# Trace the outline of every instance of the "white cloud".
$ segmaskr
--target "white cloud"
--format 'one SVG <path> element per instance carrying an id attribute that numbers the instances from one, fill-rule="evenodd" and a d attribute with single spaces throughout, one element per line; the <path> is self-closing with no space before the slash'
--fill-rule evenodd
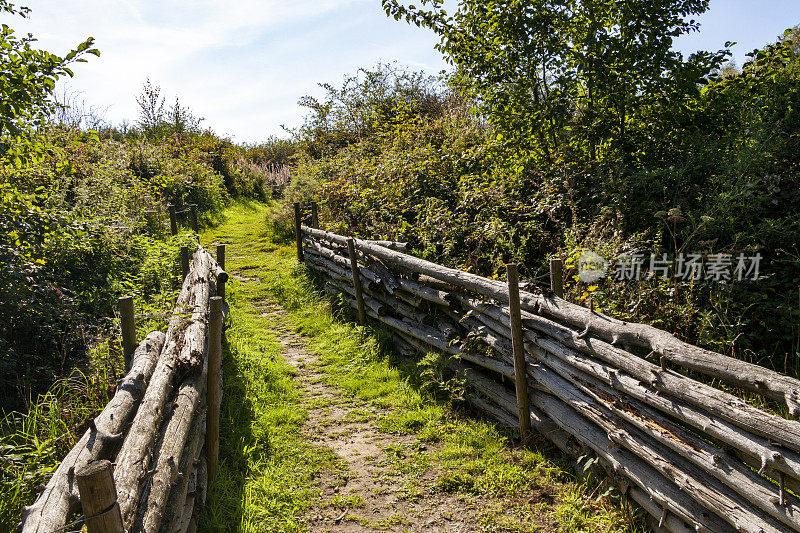
<path id="1" fill-rule="evenodd" d="M 204 125 L 242 141 L 254 141 L 272 134 L 282 134 L 281 125 L 299 126 L 304 110 L 296 105 L 300 95 L 321 93 L 316 84 L 322 81 L 339 82 L 343 75 L 361 66 L 373 66 L 378 59 L 431 68 L 434 73 L 443 67 L 433 47 L 435 39 L 430 32 L 391 21 L 384 15 L 377 0 L 264 1 L 260 0 L 115 0 L 27 0 L 32 12 L 30 20 L 17 19 L 6 22 L 21 33 L 31 31 L 39 40 L 39 47 L 62 55 L 89 36 L 94 36 L 101 58 L 89 57 L 87 63 L 74 66 L 76 77 L 66 82 L 71 91 L 79 92 L 87 104 L 107 109 L 106 118 L 111 121 L 134 120 L 138 114 L 135 99 L 146 77 L 161 86 L 170 104 L 175 94 L 197 114 L 206 118 Z"/>

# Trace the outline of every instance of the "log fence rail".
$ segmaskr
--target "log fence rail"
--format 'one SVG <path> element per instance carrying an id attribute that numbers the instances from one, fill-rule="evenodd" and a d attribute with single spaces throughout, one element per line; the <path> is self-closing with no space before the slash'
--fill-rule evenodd
<path id="1" fill-rule="evenodd" d="M 118 384 L 114 396 L 101 413 L 90 422 L 90 427 L 61 463 L 36 501 L 24 510 L 21 531 L 25 533 L 52 533 L 70 530 L 85 524 L 88 533 L 160 532 L 179 533 L 195 530 L 208 486 L 213 483 L 217 468 L 219 441 L 219 416 L 222 386 L 221 364 L 223 323 L 227 314 L 223 290 L 229 275 L 224 270 L 225 246 L 217 246 L 217 259 L 199 245 L 190 258 L 188 247 L 181 248 L 182 284 L 166 332 L 154 331 L 137 343 L 132 297 L 120 298 L 121 329 L 127 373 Z M 170 206 L 173 234 L 176 230 L 174 207 Z"/>

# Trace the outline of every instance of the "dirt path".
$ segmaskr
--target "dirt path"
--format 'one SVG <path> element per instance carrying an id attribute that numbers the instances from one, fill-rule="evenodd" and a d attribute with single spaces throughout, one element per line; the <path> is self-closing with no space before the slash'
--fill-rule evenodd
<path id="1" fill-rule="evenodd" d="M 305 431 L 308 440 L 332 449 L 341 460 L 347 474 L 326 476 L 321 485 L 322 504 L 306 512 L 306 523 L 310 531 L 330 531 L 353 532 L 382 530 L 393 531 L 440 531 L 457 532 L 480 531 L 472 512 L 481 504 L 478 497 L 442 493 L 435 490 L 435 480 L 426 465 L 427 446 L 418 442 L 416 436 L 391 434 L 379 431 L 374 423 L 380 409 L 325 382 L 324 370 L 317 358 L 305 349 L 303 338 L 284 329 L 275 331 L 283 347 L 283 357 L 297 369 L 296 381 L 305 391 L 309 416 Z M 283 315 L 286 311 L 274 304 L 265 304 L 262 316 Z"/>

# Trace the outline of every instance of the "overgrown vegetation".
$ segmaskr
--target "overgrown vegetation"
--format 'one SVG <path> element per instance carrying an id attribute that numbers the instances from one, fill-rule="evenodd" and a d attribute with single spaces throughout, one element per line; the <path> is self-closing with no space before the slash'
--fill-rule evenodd
<path id="1" fill-rule="evenodd" d="M 55 82 L 72 74 L 71 64 L 99 54 L 90 38 L 62 57 L 35 48 L 34 37 L 19 37 L 4 23 L 0 43 L 0 207 L 0 413 L 0 529 L 12 530 L 19 521 L 21 507 L 29 503 L 83 429 L 85 419 L 104 406 L 123 370 L 114 311 L 118 296 L 134 295 L 141 338 L 149 330 L 164 326 L 160 316 L 168 311 L 178 286 L 175 265 L 178 248 L 194 238 L 184 229 L 176 237 L 170 234 L 166 206 L 196 204 L 204 226 L 235 198 L 271 198 L 275 179 L 286 181 L 284 166 L 291 158 L 291 146 L 277 138 L 256 146 L 238 146 L 200 127 L 200 119 L 178 101 L 167 109 L 159 88 L 147 80 L 139 96 L 140 116 L 136 127 L 107 125 L 97 116 L 87 118 L 84 108 L 69 108 L 55 98 Z M 3 14 L 27 16 L 29 9 L 0 0 Z M 98 129 L 84 128 L 89 121 Z"/>
<path id="2" fill-rule="evenodd" d="M 706 347 L 790 374 L 798 372 L 800 241 L 797 150 L 800 61 L 798 30 L 789 30 L 778 41 L 752 53 L 741 70 L 724 62 L 728 52 L 699 52 L 686 59 L 670 48 L 675 37 L 698 27 L 689 19 L 707 9 L 707 1 L 516 3 L 463 2 L 451 17 L 436 7 L 417 9 L 386 1 L 387 13 L 433 29 L 442 39 L 440 48 L 456 71 L 443 81 L 388 65 L 361 70 L 338 87 L 325 84 L 325 100 L 301 99 L 309 111 L 305 125 L 294 133 L 301 149 L 295 179 L 286 193 L 287 208 L 274 220 L 287 235 L 292 231 L 288 202 L 321 201 L 323 226 L 340 233 L 408 241 L 425 258 L 489 276 L 503 276 L 505 262 L 521 262 L 530 279 L 546 281 L 548 257 L 559 256 L 565 261 L 567 297 L 625 319 L 648 322 Z M 596 283 L 581 283 L 576 272 L 580 255 L 588 249 L 611 262 L 608 276 Z M 728 257 L 727 279 L 715 278 L 706 267 L 698 277 L 688 276 L 679 254 L 695 254 L 704 263 Z M 614 261 L 631 254 L 642 254 L 641 279 L 615 279 Z M 735 275 L 739 255 L 760 258 L 758 278 Z M 649 274 L 651 256 L 660 261 L 666 253 L 667 276 Z"/>
<path id="3" fill-rule="evenodd" d="M 114 313 L 117 297 L 134 294 L 141 333 L 159 326 L 177 287 L 174 262 L 180 245 L 195 237 L 186 232 L 170 236 L 166 206 L 197 204 L 203 227 L 211 227 L 233 200 L 282 198 L 283 208 L 270 213 L 275 235 L 250 234 L 263 249 L 278 250 L 278 265 L 239 264 L 242 269 L 286 269 L 289 252 L 273 243 L 292 234 L 290 203 L 320 201 L 322 225 L 339 233 L 407 241 L 425 258 L 493 277 L 502 276 L 504 262 L 520 262 L 529 279 L 545 280 L 550 255 L 564 259 L 567 297 L 625 319 L 649 322 L 694 343 L 791 374 L 800 375 L 800 177 L 800 32 L 795 28 L 752 54 L 740 70 L 726 61 L 727 51 L 700 52 L 686 59 L 671 49 L 675 37 L 698 28 L 692 18 L 708 8 L 708 0 L 462 2 L 450 17 L 435 0 L 416 8 L 385 0 L 387 14 L 433 30 L 454 70 L 442 80 L 387 64 L 358 70 L 339 87 L 324 83 L 325 99 L 301 98 L 309 116 L 290 140 L 271 138 L 259 145 L 239 146 L 203 128 L 202 118 L 147 79 L 138 98 L 140 117 L 117 126 L 56 102 L 56 81 L 72 74 L 72 65 L 100 54 L 90 37 L 61 57 L 35 47 L 35 38 L 19 37 L 5 24 L 0 35 L 0 374 L 0 528 L 9 530 L 79 433 L 86 418 L 106 402 L 122 369 Z M 262 318 L 246 310 L 265 295 L 288 307 L 299 330 L 311 336 L 339 386 L 367 400 L 405 406 L 382 424 L 444 443 L 478 429 L 447 418 L 441 405 L 421 402 L 421 396 L 395 381 L 397 369 L 385 365 L 378 345 L 351 340 L 352 329 L 323 315 L 296 273 L 243 292 L 232 291 L 237 326 L 228 333 L 227 450 L 218 497 L 207 518 L 210 528 L 239 521 L 245 530 L 301 528 L 295 518 L 314 491 L 279 493 L 275 487 L 298 487 L 316 475 L 314 464 L 331 466 L 333 458 L 301 442 L 298 431 L 303 420 L 287 367 L 274 357 L 278 349 Z M 667 255 L 671 275 L 583 283 L 576 274 L 581 253 L 588 250 L 612 260 L 626 254 Z M 761 256 L 758 280 L 675 279 L 680 254 Z M 564 529 L 616 528 L 615 517 L 590 504 L 580 488 L 561 496 Z M 450 473 L 440 479 L 442 491 L 493 490 L 491 476 L 463 470 L 442 458 Z M 475 446 L 466 452 L 488 472 L 497 466 Z M 29 10 L 0 0 L 0 14 L 25 17 Z M 430 383 L 458 398 L 458 382 Z M 514 464 L 540 465 L 539 457 L 519 456 Z"/>

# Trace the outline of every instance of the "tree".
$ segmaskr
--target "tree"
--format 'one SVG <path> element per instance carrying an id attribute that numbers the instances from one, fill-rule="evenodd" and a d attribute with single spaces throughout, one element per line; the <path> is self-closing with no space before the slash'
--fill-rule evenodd
<path id="1" fill-rule="evenodd" d="M 303 143 L 312 156 L 331 155 L 344 146 L 366 139 L 380 130 L 385 123 L 400 119 L 403 111 L 429 116 L 440 112 L 442 108 L 440 87 L 435 77 L 419 72 L 407 72 L 395 64 L 378 64 L 372 69 L 360 68 L 356 74 L 346 76 L 341 87 L 337 88 L 327 82 L 318 85 L 327 92 L 324 102 L 310 96 L 301 97 L 298 104 L 311 110 L 299 131 L 292 131 Z"/>
<path id="2" fill-rule="evenodd" d="M 727 52 L 699 52 L 686 59 L 672 48 L 673 38 L 696 29 L 698 25 L 691 17 L 707 10 L 709 0 L 515 0 L 509 1 L 463 0 L 452 17 L 443 10 L 440 0 L 423 0 L 425 10 L 403 5 L 396 0 L 381 0 L 387 15 L 433 29 L 442 39 L 437 47 L 456 68 L 456 83 L 483 106 L 500 139 L 506 141 L 515 160 L 527 157 L 539 166 L 567 161 L 593 173 L 604 172 L 615 180 L 630 170 L 637 150 L 653 132 L 647 130 L 664 118 L 652 119 L 654 111 L 663 110 L 673 117 L 721 63 Z"/>
<path id="3" fill-rule="evenodd" d="M 195 133 L 199 132 L 199 126 L 203 119 L 195 116 L 187 106 L 181 105 L 177 96 L 174 103 L 169 109 L 165 108 L 165 97 L 161 96 L 161 87 L 152 85 L 151 80 L 147 78 L 140 95 L 135 98 L 140 110 L 138 125 L 143 134 L 152 139 L 159 140 L 173 134 Z"/>
<path id="4" fill-rule="evenodd" d="M 99 51 L 93 47 L 95 41 L 91 36 L 63 57 L 35 48 L 31 45 L 37 40 L 30 34 L 20 38 L 4 23 L 0 32 L 0 103 L 0 165 L 13 165 L 18 167 L 33 161 L 42 150 L 42 145 L 34 140 L 37 129 L 41 128 L 58 105 L 53 98 L 56 80 L 65 75 L 72 77 L 74 72 L 68 66 L 73 63 L 86 61 L 84 55 L 89 54 L 99 56 Z M 0 0 L 0 12 L 26 17 L 31 12 L 29 8 L 15 6 L 7 0 Z"/>
<path id="5" fill-rule="evenodd" d="M 161 86 L 153 86 L 149 78 L 147 78 L 140 95 L 136 97 L 136 101 L 139 107 L 139 116 L 138 125 L 144 133 L 152 132 L 157 129 L 165 122 L 165 97 L 161 96 Z"/>

